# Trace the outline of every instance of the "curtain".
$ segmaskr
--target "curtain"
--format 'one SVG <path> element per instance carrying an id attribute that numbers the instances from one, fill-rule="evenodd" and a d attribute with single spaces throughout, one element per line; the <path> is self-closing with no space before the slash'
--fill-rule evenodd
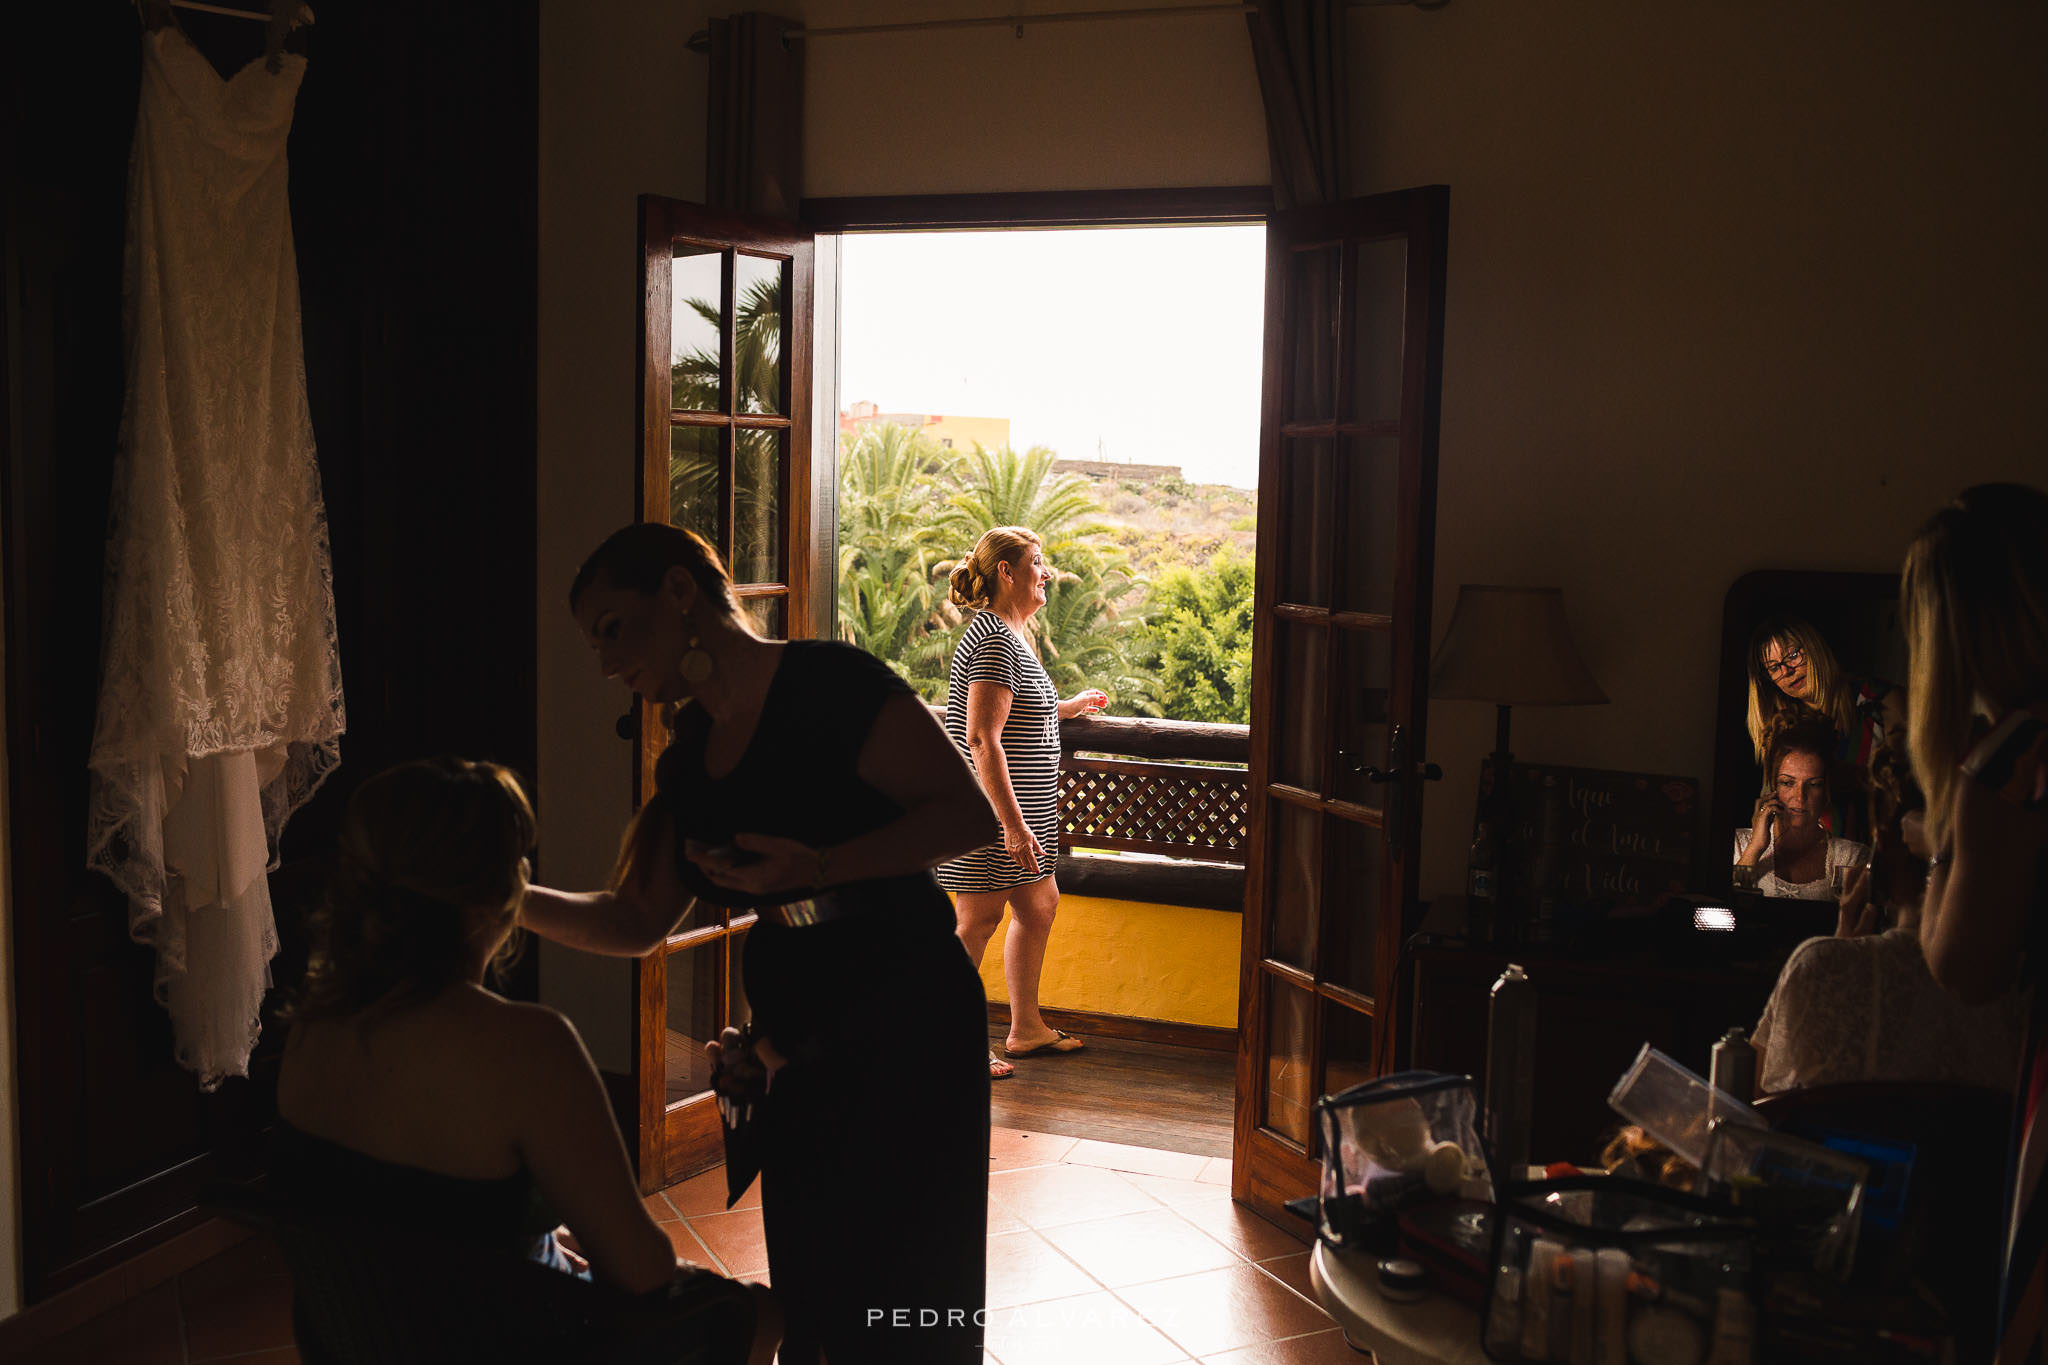
<path id="1" fill-rule="evenodd" d="M 799 24 L 757 11 L 710 21 L 710 71 L 706 202 L 713 207 L 795 220 L 802 192 L 803 42 L 788 35 Z"/>
<path id="2" fill-rule="evenodd" d="M 1247 16 L 1254 61 L 1266 111 L 1275 205 L 1280 210 L 1331 202 L 1344 197 L 1346 104 L 1344 0 L 1260 0 L 1257 10 Z"/>

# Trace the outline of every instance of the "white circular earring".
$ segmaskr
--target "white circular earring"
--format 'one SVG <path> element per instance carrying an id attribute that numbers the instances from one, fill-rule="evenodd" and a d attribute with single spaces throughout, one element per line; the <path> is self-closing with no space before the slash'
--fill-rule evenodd
<path id="1" fill-rule="evenodd" d="M 688 649 L 679 661 L 678 670 L 681 677 L 691 685 L 701 684 L 710 677 L 714 669 L 713 657 L 702 648 L 699 637 L 692 635 L 688 637 Z"/>

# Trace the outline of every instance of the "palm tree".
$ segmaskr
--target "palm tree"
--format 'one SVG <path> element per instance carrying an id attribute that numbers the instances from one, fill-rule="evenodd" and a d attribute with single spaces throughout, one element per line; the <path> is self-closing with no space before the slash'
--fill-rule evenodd
<path id="1" fill-rule="evenodd" d="M 772 276 L 754 280 L 744 290 L 735 311 L 732 372 L 734 413 L 782 412 L 783 281 L 779 269 Z M 736 430 L 733 551 L 735 576 L 753 578 L 749 566 L 764 566 L 771 576 L 781 461 L 786 455 L 775 432 Z M 670 449 L 670 522 L 694 529 L 716 542 L 720 491 L 716 428 L 678 428 Z M 722 412 L 720 350 L 699 347 L 671 361 L 671 406 L 678 410 Z M 718 336 L 724 321 L 717 299 L 686 298 L 673 305 L 690 310 Z"/>
<path id="2" fill-rule="evenodd" d="M 935 571 L 945 541 L 937 516 L 957 459 L 921 433 L 890 424 L 862 431 L 846 448 L 842 464 L 838 568 L 839 634 L 888 662 L 931 700 L 943 699 L 948 643 L 944 630 L 944 588 Z"/>
<path id="3" fill-rule="evenodd" d="M 968 549 L 989 529 L 1000 526 L 1023 526 L 1039 534 L 1047 560 L 1056 560 L 1077 546 L 1097 539 L 1110 530 L 1103 524 L 1083 520 L 1101 510 L 1088 481 L 1072 474 L 1050 475 L 1056 452 L 1038 445 L 1021 454 L 1008 447 L 992 452 L 977 443 L 962 465 L 963 489 L 950 499 L 952 510 L 946 522 Z"/>

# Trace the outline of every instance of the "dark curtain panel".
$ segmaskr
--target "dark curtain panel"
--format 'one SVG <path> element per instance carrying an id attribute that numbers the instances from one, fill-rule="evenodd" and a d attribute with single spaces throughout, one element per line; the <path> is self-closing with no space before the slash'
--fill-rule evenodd
<path id="1" fill-rule="evenodd" d="M 1330 202 L 1343 198 L 1347 115 L 1343 0 L 1263 0 L 1247 18 L 1253 54 L 1266 112 L 1275 203 L 1279 210 Z"/>
<path id="2" fill-rule="evenodd" d="M 787 35 L 799 25 L 758 11 L 710 21 L 709 135 L 706 202 L 714 207 L 795 220 L 802 191 L 803 42 Z"/>

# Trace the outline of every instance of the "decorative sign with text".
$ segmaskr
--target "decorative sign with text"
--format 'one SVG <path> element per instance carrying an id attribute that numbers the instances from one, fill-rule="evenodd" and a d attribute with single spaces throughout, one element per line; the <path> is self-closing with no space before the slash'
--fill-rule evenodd
<path id="1" fill-rule="evenodd" d="M 1701 815 L 1699 783 L 1692 778 L 1516 762 L 1512 768 L 1506 796 L 1513 839 L 1514 879 L 1522 903 L 1541 915 L 1560 906 L 1595 907 L 1646 903 L 1667 890 L 1683 890 L 1693 870 Z M 1492 789 L 1491 763 L 1483 767 L 1482 794 Z"/>

